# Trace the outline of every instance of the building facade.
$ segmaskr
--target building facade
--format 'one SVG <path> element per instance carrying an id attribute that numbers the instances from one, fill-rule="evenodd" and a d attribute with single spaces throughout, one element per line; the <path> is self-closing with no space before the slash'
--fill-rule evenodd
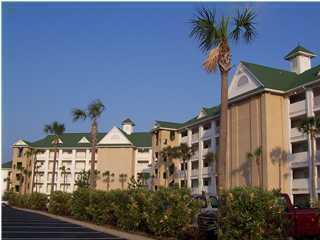
<path id="1" fill-rule="evenodd" d="M 242 186 L 262 186 L 267 189 L 278 189 L 290 195 L 296 203 L 303 203 L 308 201 L 310 185 L 310 166 L 311 144 L 310 139 L 298 131 L 297 127 L 302 118 L 309 116 L 320 115 L 320 66 L 312 67 L 311 60 L 315 54 L 301 46 L 297 46 L 284 58 L 291 63 L 289 71 L 246 62 L 241 62 L 238 66 L 229 86 L 228 133 L 228 156 L 226 164 L 227 187 Z M 193 193 L 198 194 L 205 190 L 212 194 L 216 194 L 216 182 L 215 163 L 209 164 L 204 158 L 208 152 L 216 152 L 219 145 L 219 106 L 209 108 L 202 108 L 197 115 L 191 119 L 181 123 L 174 122 L 170 123 L 173 129 L 178 132 L 178 144 L 185 143 L 194 149 L 194 154 L 188 162 L 187 171 L 187 185 L 191 188 Z M 247 153 L 253 153 L 260 149 L 260 156 L 249 158 Z M 320 150 L 320 138 L 315 146 Z M 176 182 L 181 182 L 182 178 L 178 177 Z M 178 170 L 184 171 L 182 166 Z"/>
<path id="2" fill-rule="evenodd" d="M 97 188 L 102 190 L 113 189 L 126 188 L 131 177 L 137 179 L 143 175 L 150 174 L 150 167 L 152 154 L 151 139 L 151 134 L 148 132 L 134 132 L 134 124 L 129 118 L 122 122 L 122 128 L 114 127 L 109 131 L 105 133 L 99 133 L 97 137 L 96 169 L 99 173 L 97 177 Z M 52 136 L 49 135 L 44 138 L 34 142 L 28 142 L 21 139 L 13 145 L 13 164 L 11 177 L 12 189 L 19 193 L 22 184 L 23 192 L 31 192 L 32 175 L 35 174 L 34 191 L 48 194 L 50 192 L 53 167 L 54 152 L 54 148 L 52 144 Z M 57 155 L 55 181 L 55 190 L 71 192 L 77 188 L 76 181 L 84 171 L 89 171 L 91 164 L 91 146 L 89 133 L 66 133 L 61 136 Z M 36 164 L 35 171 L 32 171 L 33 167 L 32 158 L 26 158 L 24 154 L 29 148 L 40 149 L 44 151 L 36 156 Z M 17 169 L 17 165 L 22 165 L 33 172 L 30 176 L 22 176 L 28 180 L 21 182 L 19 176 L 24 175 Z M 110 174 L 110 180 L 107 185 L 106 176 L 102 175 L 108 171 Z"/>
<path id="3" fill-rule="evenodd" d="M 10 160 L 9 162 L 3 163 L 1 169 L 1 182 L 2 180 L 1 189 L 1 196 L 3 196 L 4 192 L 8 191 L 10 188 L 10 181 L 11 171 L 12 163 Z"/>

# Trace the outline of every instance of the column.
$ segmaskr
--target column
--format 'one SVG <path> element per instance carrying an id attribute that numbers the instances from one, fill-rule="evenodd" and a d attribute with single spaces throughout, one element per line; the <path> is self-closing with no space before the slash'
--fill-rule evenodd
<path id="1" fill-rule="evenodd" d="M 211 186 L 210 186 L 212 193 L 216 195 L 217 194 L 216 187 L 216 159 L 214 159 L 214 161 L 212 165 L 212 173 L 210 174 L 211 180 Z M 212 129 L 211 144 L 211 148 L 213 153 L 216 154 L 217 149 L 216 148 L 216 121 L 213 120 L 212 123 Z"/>
<path id="2" fill-rule="evenodd" d="M 75 173 L 76 172 L 75 167 L 76 151 L 74 148 L 72 151 L 72 160 L 70 169 L 71 171 L 71 183 L 70 185 L 71 191 L 72 191 L 76 190 L 74 188 L 76 178 Z"/>
<path id="3" fill-rule="evenodd" d="M 50 151 L 49 150 L 45 150 L 45 155 L 44 160 L 45 158 L 44 165 L 44 175 L 43 188 L 43 192 L 46 193 L 50 193 L 48 192 L 47 191 L 47 184 L 52 180 L 48 181 L 49 162 L 50 156 L 49 156 Z"/>
<path id="4" fill-rule="evenodd" d="M 191 161 L 190 159 L 187 163 L 187 187 L 190 188 L 191 188 Z M 190 148 L 191 146 L 192 137 L 192 133 L 191 129 L 186 130 L 188 131 L 188 138 L 187 143 Z"/>
<path id="5" fill-rule="evenodd" d="M 199 144 L 199 157 L 198 161 L 199 166 L 198 173 L 198 190 L 199 194 L 202 193 L 203 187 L 203 176 L 202 172 L 203 168 L 203 143 L 202 139 L 203 133 L 203 127 L 201 124 L 199 127 L 199 140 L 198 138 Z"/>

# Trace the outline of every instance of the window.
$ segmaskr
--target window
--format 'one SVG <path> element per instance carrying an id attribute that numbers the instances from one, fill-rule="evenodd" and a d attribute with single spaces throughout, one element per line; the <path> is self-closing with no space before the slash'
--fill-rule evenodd
<path id="1" fill-rule="evenodd" d="M 193 144 L 192 143 L 192 147 L 191 145 L 193 152 L 197 152 L 199 149 L 199 144 L 197 143 Z"/>
<path id="2" fill-rule="evenodd" d="M 23 152 L 23 148 L 18 148 L 18 156 L 16 157 L 22 157 Z"/>
<path id="3" fill-rule="evenodd" d="M 149 151 L 149 149 L 147 148 L 139 148 L 138 151 L 140 153 L 148 153 Z"/>
<path id="4" fill-rule="evenodd" d="M 186 181 L 185 180 L 181 180 L 180 183 L 181 187 L 185 187 L 186 185 Z"/>
<path id="5" fill-rule="evenodd" d="M 140 164 L 148 164 L 150 162 L 147 160 L 138 160 L 137 162 Z"/>
<path id="6" fill-rule="evenodd" d="M 167 178 L 166 173 L 165 171 L 163 174 L 163 179 L 166 179 Z"/>
<path id="7" fill-rule="evenodd" d="M 168 144 L 167 143 L 167 139 L 164 140 L 164 145 Z"/>
<path id="8" fill-rule="evenodd" d="M 185 130 L 181 132 L 181 136 L 184 137 L 186 137 L 188 135 L 188 131 L 186 130 Z"/>
<path id="9" fill-rule="evenodd" d="M 297 128 L 301 122 L 306 116 L 304 115 L 296 118 L 291 118 L 291 128 Z"/>
<path id="10" fill-rule="evenodd" d="M 155 175 L 158 175 L 158 169 L 155 169 Z"/>
<path id="11" fill-rule="evenodd" d="M 199 168 L 199 161 L 192 161 L 191 164 L 191 169 L 194 170 Z"/>
<path id="12" fill-rule="evenodd" d="M 211 140 L 210 139 L 203 142 L 203 148 L 206 149 L 207 149 L 211 147 Z"/>
<path id="13" fill-rule="evenodd" d="M 211 184 L 211 178 L 203 178 L 203 185 L 206 186 L 210 186 Z"/>
<path id="14" fill-rule="evenodd" d="M 290 96 L 290 104 L 291 104 L 305 100 L 305 93 L 303 92 L 301 93 L 300 93 Z"/>
<path id="15" fill-rule="evenodd" d="M 17 162 L 17 169 L 21 169 L 22 167 L 22 162 Z"/>
<path id="16" fill-rule="evenodd" d="M 173 141 L 175 140 L 175 132 L 174 131 L 170 131 L 170 140 Z"/>
<path id="17" fill-rule="evenodd" d="M 199 130 L 198 127 L 194 127 L 196 128 L 192 128 L 192 134 L 197 134 Z"/>
<path id="18" fill-rule="evenodd" d="M 155 158 L 158 159 L 158 152 L 155 152 Z"/>
<path id="19" fill-rule="evenodd" d="M 209 159 L 203 159 L 203 167 L 209 167 L 210 163 L 208 160 Z"/>
<path id="20" fill-rule="evenodd" d="M 310 207 L 310 195 L 308 194 L 293 194 L 294 205 L 295 205 L 302 208 L 306 208 Z"/>
<path id="21" fill-rule="evenodd" d="M 20 188 L 20 186 L 18 185 L 15 186 L 15 191 L 18 192 L 19 192 Z"/>
<path id="22" fill-rule="evenodd" d="M 173 173 L 175 172 L 175 165 L 173 164 L 171 164 L 169 168 L 169 172 L 170 176 L 174 174 Z"/>
<path id="23" fill-rule="evenodd" d="M 198 179 L 192 179 L 191 182 L 191 187 L 193 188 L 197 188 L 199 184 L 198 181 Z"/>
<path id="24" fill-rule="evenodd" d="M 292 143 L 292 154 L 303 152 L 309 151 L 308 150 L 308 145 L 307 141 L 299 141 L 301 142 L 296 142 Z"/>
<path id="25" fill-rule="evenodd" d="M 159 143 L 159 132 L 156 132 L 156 145 L 160 144 Z"/>
<path id="26" fill-rule="evenodd" d="M 181 163 L 180 166 L 180 168 L 182 171 L 187 170 L 187 163 L 185 162 L 186 163 Z"/>
<path id="27" fill-rule="evenodd" d="M 299 179 L 308 178 L 309 176 L 309 171 L 307 167 L 303 167 L 301 168 L 297 168 L 293 169 L 293 179 Z"/>
<path id="28" fill-rule="evenodd" d="M 211 123 L 207 123 L 203 125 L 203 129 L 206 130 L 212 129 L 211 128 Z"/>

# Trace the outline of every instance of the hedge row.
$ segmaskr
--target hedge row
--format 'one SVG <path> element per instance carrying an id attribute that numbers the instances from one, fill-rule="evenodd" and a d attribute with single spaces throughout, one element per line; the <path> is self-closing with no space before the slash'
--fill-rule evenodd
<path id="1" fill-rule="evenodd" d="M 48 198 L 46 194 L 38 193 L 26 194 L 22 195 L 12 192 L 8 192 L 7 195 L 8 203 L 11 205 L 23 208 L 27 208 L 37 210 L 47 210 Z"/>
<path id="2" fill-rule="evenodd" d="M 145 232 L 153 235 L 162 236 L 173 237 L 183 233 L 192 223 L 200 208 L 200 203 L 192 198 L 189 190 L 173 188 L 163 189 L 154 192 L 139 188 L 130 190 L 115 190 L 109 191 L 91 190 L 87 188 L 80 188 L 71 194 L 58 191 L 53 193 L 49 201 L 48 211 L 54 214 L 68 216 L 81 220 L 88 221 L 98 224 L 108 224 L 113 225 L 128 231 L 136 231 Z M 21 207 L 31 208 L 31 205 L 22 203 L 29 195 L 19 195 L 15 194 L 14 200 L 9 203 Z M 44 208 L 34 208 L 32 209 L 44 210 Z M 47 202 L 41 201 L 44 207 Z"/>

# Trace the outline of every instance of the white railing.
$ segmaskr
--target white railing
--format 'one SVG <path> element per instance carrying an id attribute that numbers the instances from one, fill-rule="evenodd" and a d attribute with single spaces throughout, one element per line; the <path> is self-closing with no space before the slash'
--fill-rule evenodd
<path id="1" fill-rule="evenodd" d="M 200 141 L 199 140 L 199 133 L 194 133 L 196 134 L 192 134 L 192 143 Z"/>
<path id="2" fill-rule="evenodd" d="M 314 108 L 320 108 L 320 95 L 316 96 L 314 98 Z"/>
<path id="3" fill-rule="evenodd" d="M 187 143 L 188 141 L 188 136 L 185 136 L 181 138 L 181 142 L 183 143 Z"/>
<path id="4" fill-rule="evenodd" d="M 290 161 L 293 162 L 304 162 L 308 161 L 308 152 L 299 152 L 301 153 L 296 153 L 291 155 L 290 157 Z"/>
<path id="5" fill-rule="evenodd" d="M 308 178 L 302 178 L 300 179 L 293 179 L 292 189 L 295 191 L 302 190 L 308 190 L 308 180 L 309 182 Z"/>
<path id="6" fill-rule="evenodd" d="M 204 130 L 202 136 L 202 138 L 210 138 L 213 134 L 213 133 L 212 129 L 207 129 L 209 130 Z"/>
<path id="7" fill-rule="evenodd" d="M 191 188 L 191 193 L 194 194 L 200 194 L 199 188 L 197 187 L 193 187 L 195 188 Z"/>
<path id="8" fill-rule="evenodd" d="M 303 101 L 296 102 L 292 104 L 291 103 L 289 108 L 290 110 L 290 115 L 298 114 L 303 113 L 307 112 L 306 111 L 306 100 L 301 100 Z"/>
<path id="9" fill-rule="evenodd" d="M 44 153 L 40 153 L 42 154 L 37 154 L 37 160 L 45 160 L 46 158 L 46 154 Z"/>
<path id="10" fill-rule="evenodd" d="M 202 152 L 202 156 L 205 157 L 208 153 L 210 151 L 209 148 L 205 148 L 207 149 L 203 149 Z"/>
<path id="11" fill-rule="evenodd" d="M 195 159 L 195 160 L 199 159 L 199 151 L 195 151 L 191 158 L 192 160 Z"/>
<path id="12" fill-rule="evenodd" d="M 73 156 L 72 153 L 63 153 L 62 155 L 63 159 L 72 159 Z"/>
<path id="13" fill-rule="evenodd" d="M 298 128 L 291 128 L 290 132 L 290 136 L 291 138 L 295 138 L 304 137 L 304 134 L 299 131 Z"/>
<path id="14" fill-rule="evenodd" d="M 86 159 L 86 152 L 84 151 L 76 151 L 76 159 Z"/>
<path id="15" fill-rule="evenodd" d="M 50 152 L 49 155 L 49 159 L 52 160 L 54 159 L 54 152 Z M 56 155 L 56 159 L 59 159 L 59 152 L 57 152 Z"/>
<path id="16" fill-rule="evenodd" d="M 212 167 L 204 167 L 202 170 L 202 172 L 205 176 L 205 174 L 210 175 L 214 174 L 213 173 L 213 171 Z"/>
<path id="17" fill-rule="evenodd" d="M 191 176 L 198 176 L 199 172 L 199 170 L 197 169 L 192 169 L 191 172 Z"/>

